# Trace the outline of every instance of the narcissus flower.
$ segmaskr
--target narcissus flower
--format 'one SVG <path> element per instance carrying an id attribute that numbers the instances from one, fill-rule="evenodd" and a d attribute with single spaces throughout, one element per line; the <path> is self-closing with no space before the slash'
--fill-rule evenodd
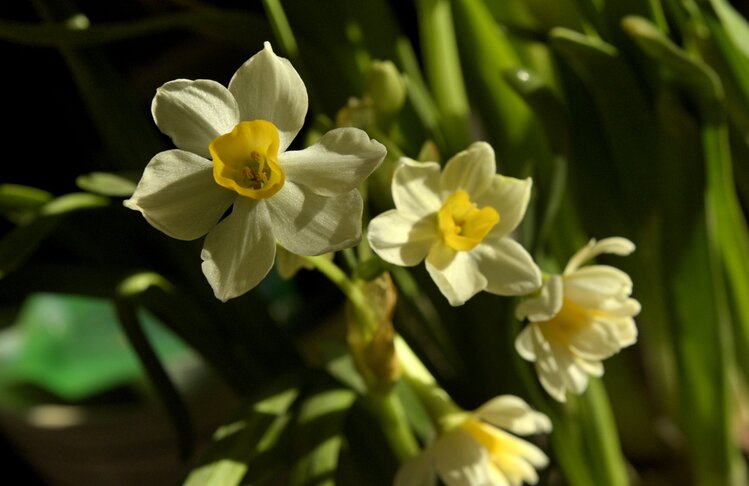
<path id="1" fill-rule="evenodd" d="M 154 119 L 160 130 L 171 137 L 178 149 L 158 153 L 149 163 L 132 197 L 124 202 L 127 207 L 140 211 L 154 227 L 177 239 L 192 240 L 207 234 L 201 255 L 203 272 L 218 298 L 224 301 L 247 292 L 261 281 L 273 265 L 277 242 L 291 252 L 302 255 L 317 255 L 355 245 L 361 237 L 362 200 L 356 188 L 377 166 L 385 156 L 385 148 L 362 131 L 354 128 L 336 129 L 326 134 L 315 144 L 301 151 L 286 151 L 303 125 L 308 106 L 308 98 L 305 85 L 289 61 L 274 54 L 269 43 L 265 43 L 264 49 L 244 63 L 234 75 L 227 88 L 212 80 L 174 80 L 159 88 L 151 106 Z M 231 206 L 231 214 L 223 217 Z"/>
<path id="2" fill-rule="evenodd" d="M 428 272 L 452 306 L 461 305 L 481 290 L 500 295 L 522 295 L 535 291 L 541 284 L 541 273 L 527 251 L 509 236 L 522 220 L 529 200 L 532 183 L 530 178 L 521 180 L 496 174 L 494 150 L 487 144 L 479 141 L 449 160 L 441 173 L 438 163 L 420 163 L 404 157 L 393 175 L 392 192 L 396 208 L 379 215 L 371 221 L 368 234 L 370 245 L 381 258 L 396 265 L 413 266 L 425 259 Z"/>
<path id="3" fill-rule="evenodd" d="M 517 319 L 529 319 L 530 324 L 524 328 L 516 340 L 516 349 L 524 359 L 534 362 L 540 382 L 549 394 L 558 401 L 565 401 L 567 390 L 579 395 L 586 389 L 589 375 L 600 377 L 605 372 L 601 361 L 636 342 L 637 330 L 633 318 L 641 311 L 638 301 L 630 297 L 633 283 L 627 273 L 607 265 L 580 266 L 586 261 L 604 253 L 627 255 L 634 251 L 634 244 L 627 239 L 615 237 L 598 241 L 592 240 L 571 258 L 562 275 L 555 275 L 548 279 L 537 296 L 521 302 L 516 309 Z"/>
<path id="4" fill-rule="evenodd" d="M 538 480 L 536 469 L 545 467 L 548 463 L 548 458 L 538 447 L 516 436 L 550 432 L 552 423 L 544 414 L 534 411 L 520 398 L 508 394 L 494 398 L 472 413 L 452 418 L 458 423 L 444 433 L 421 453 L 403 465 L 395 478 L 394 486 L 432 486 L 437 484 L 437 476 L 448 486 L 517 486 L 523 483 L 535 484 Z"/>

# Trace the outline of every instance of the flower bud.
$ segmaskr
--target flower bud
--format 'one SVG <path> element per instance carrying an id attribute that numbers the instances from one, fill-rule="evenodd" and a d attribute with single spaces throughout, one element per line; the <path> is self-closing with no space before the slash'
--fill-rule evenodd
<path id="1" fill-rule="evenodd" d="M 394 64 L 390 61 L 373 61 L 370 66 L 365 76 L 365 93 L 372 101 L 376 109 L 383 114 L 395 114 L 400 110 L 405 102 L 406 96 L 406 84 L 404 79 Z"/>

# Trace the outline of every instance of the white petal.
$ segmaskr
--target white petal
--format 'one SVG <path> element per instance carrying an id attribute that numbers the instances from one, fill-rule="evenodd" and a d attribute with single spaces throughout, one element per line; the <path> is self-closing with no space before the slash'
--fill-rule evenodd
<path id="1" fill-rule="evenodd" d="M 300 151 L 285 152 L 279 158 L 287 179 L 307 186 L 318 194 L 326 196 L 345 193 L 354 189 L 375 170 L 386 155 L 386 148 L 375 140 L 371 140 L 365 131 L 354 128 L 340 128 L 329 131 L 315 144 Z"/>
<path id="2" fill-rule="evenodd" d="M 574 355 L 566 348 L 552 344 L 552 352 L 554 353 L 555 359 L 558 365 L 566 388 L 578 395 L 586 390 L 588 382 L 588 376 L 576 363 Z"/>
<path id="3" fill-rule="evenodd" d="M 564 296 L 584 307 L 604 309 L 611 308 L 612 304 L 608 300 L 612 299 L 624 302 L 632 292 L 632 280 L 626 273 L 616 268 L 604 265 L 594 265 L 581 268 L 564 276 Z"/>
<path id="4" fill-rule="evenodd" d="M 600 361 L 588 360 L 579 357 L 576 360 L 577 365 L 584 371 L 588 374 L 595 377 L 601 377 L 604 373 L 604 369 L 603 365 Z"/>
<path id="5" fill-rule="evenodd" d="M 240 120 L 238 106 L 232 94 L 222 85 L 212 80 L 181 80 L 170 81 L 158 89 L 152 103 L 152 113 L 155 121 L 160 130 L 171 138 L 174 144 L 179 148 L 210 159 L 209 145 L 215 138 L 232 130 Z"/>
<path id="6" fill-rule="evenodd" d="M 614 327 L 607 318 L 597 317 L 589 323 L 572 333 L 568 333 L 568 340 L 567 344 L 570 350 L 575 355 L 588 360 L 595 360 L 599 361 L 607 358 L 619 351 L 620 347 L 615 332 Z"/>
<path id="7" fill-rule="evenodd" d="M 126 207 L 140 211 L 151 225 L 170 236 L 182 240 L 192 240 L 204 235 L 217 223 L 236 197 L 236 193 L 217 185 L 213 179 L 211 162 L 197 155 L 179 150 L 172 150 L 158 153 L 146 167 L 139 183 L 130 199 L 123 202 Z"/>
<path id="8" fill-rule="evenodd" d="M 452 306 L 459 306 L 486 287 L 487 280 L 479 271 L 475 261 L 468 252 L 455 251 L 441 243 L 436 243 L 431 249 L 426 259 L 426 269 L 442 293 Z"/>
<path id="9" fill-rule="evenodd" d="M 546 339 L 537 325 L 530 326 L 533 333 L 535 354 L 536 354 L 535 368 L 540 381 L 545 390 L 556 400 L 562 402 L 566 401 L 565 393 L 566 387 L 564 382 L 559 364 L 557 362 L 556 355 L 552 351 L 552 346 Z"/>
<path id="10" fill-rule="evenodd" d="M 503 395 L 494 398 L 482 405 L 474 414 L 481 419 L 497 427 L 503 428 L 520 435 L 528 435 L 543 432 L 550 432 L 552 427 L 550 419 L 545 415 L 532 409 L 525 401 L 516 396 L 510 395 Z"/>
<path id="11" fill-rule="evenodd" d="M 300 256 L 290 252 L 282 247 L 277 247 L 275 267 L 282 279 L 291 279 L 301 268 L 313 268 L 313 266 Z M 331 260 L 335 255 L 332 253 L 327 253 Z"/>
<path id="12" fill-rule="evenodd" d="M 510 481 L 514 485 L 519 485 L 525 482 L 532 484 L 538 483 L 538 475 L 535 468 L 540 468 L 545 467 L 548 463 L 548 457 L 536 446 L 524 440 L 507 433 L 501 430 L 494 429 L 490 431 L 502 445 L 501 453 L 496 454 L 491 458 L 494 463 Z"/>
<path id="13" fill-rule="evenodd" d="M 591 239 L 588 244 L 576 253 L 569 261 L 564 271 L 565 275 L 576 270 L 586 261 L 591 259 L 603 253 L 608 253 L 623 256 L 631 254 L 635 249 L 635 245 L 630 240 L 620 237 L 611 237 L 598 241 Z"/>
<path id="14" fill-rule="evenodd" d="M 535 347 L 533 333 L 535 332 L 533 328 L 537 325 L 530 323 L 520 332 L 515 341 L 515 346 L 516 350 L 523 359 L 532 362 L 536 360 Z"/>
<path id="15" fill-rule="evenodd" d="M 429 451 L 425 451 L 410 459 L 400 467 L 394 480 L 393 486 L 435 486 L 437 482 L 436 472 L 433 463 L 433 454 Z"/>
<path id="16" fill-rule="evenodd" d="M 434 162 L 419 162 L 406 158 L 401 158 L 393 176 L 392 185 L 392 193 L 394 202 L 397 209 L 407 215 L 411 215 L 416 218 L 421 218 L 437 212 L 443 206 L 439 194 L 439 188 L 440 166 Z"/>
<path id="17" fill-rule="evenodd" d="M 472 201 L 482 196 L 485 190 L 490 188 L 496 172 L 496 167 L 494 151 L 490 145 L 484 142 L 475 142 L 467 149 L 455 155 L 447 162 L 441 176 L 440 183 L 444 198 L 457 191 L 462 190 L 467 192 Z"/>
<path id="18" fill-rule="evenodd" d="M 492 177 L 491 187 L 480 197 L 474 200 L 478 207 L 493 207 L 499 213 L 500 221 L 492 229 L 490 233 L 491 237 L 499 237 L 506 236 L 517 228 L 524 216 L 531 196 L 532 178 L 520 179 L 498 175 Z"/>
<path id="19" fill-rule="evenodd" d="M 361 225 L 363 205 L 361 197 L 357 190 L 331 197 L 320 196 L 305 186 L 286 181 L 282 189 L 267 201 L 275 237 L 282 246 L 293 253 L 311 256 L 340 250 L 357 244 L 361 238 Z"/>
<path id="20" fill-rule="evenodd" d="M 431 247 L 439 238 L 435 229 L 434 221 L 428 218 L 415 221 L 405 218 L 399 210 L 390 210 L 376 217 L 370 222 L 367 235 L 371 247 L 382 259 L 390 263 L 401 266 L 412 266 L 417 264 L 425 258 Z"/>
<path id="21" fill-rule="evenodd" d="M 527 299 L 521 302 L 516 308 L 515 316 L 519 320 L 527 319 L 532 322 L 541 322 L 551 320 L 558 313 L 562 306 L 563 302 L 563 282 L 560 276 L 554 275 L 544 284 L 538 296 Z"/>
<path id="22" fill-rule="evenodd" d="M 448 486 L 480 486 L 485 484 L 488 477 L 488 459 L 486 449 L 474 440 L 469 433 L 457 428 L 433 445 L 435 465 L 440 478 Z"/>
<path id="23" fill-rule="evenodd" d="M 504 296 L 525 295 L 537 290 L 542 284 L 541 272 L 528 252 L 517 242 L 508 238 L 501 238 L 494 240 L 486 239 L 471 252 L 477 260 L 479 269 L 488 282 L 486 288 L 488 292 Z"/>
<path id="24" fill-rule="evenodd" d="M 207 235 L 201 255 L 203 272 L 211 285 L 217 298 L 224 302 L 245 293 L 256 286 L 267 274 L 273 265 L 276 248 L 266 204 L 244 197 L 238 197 L 230 214 Z"/>
<path id="25" fill-rule="evenodd" d="M 255 120 L 260 119 L 270 121 L 278 128 L 280 139 L 279 152 L 283 153 L 303 126 L 308 107 L 308 97 L 305 85 L 295 69 L 287 59 L 276 56 L 267 41 L 263 50 L 253 56 L 238 69 L 229 83 L 229 89 L 237 101 L 242 120 Z"/>

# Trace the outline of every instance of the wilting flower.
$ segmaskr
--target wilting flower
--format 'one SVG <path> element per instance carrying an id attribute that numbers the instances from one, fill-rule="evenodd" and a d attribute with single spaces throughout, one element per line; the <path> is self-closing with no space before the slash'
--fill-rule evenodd
<path id="1" fill-rule="evenodd" d="M 452 306 L 460 305 L 482 290 L 501 295 L 523 295 L 536 290 L 541 284 L 541 274 L 528 252 L 517 242 L 508 237 L 521 221 L 529 200 L 532 183 L 530 179 L 521 180 L 496 174 L 494 151 L 489 144 L 479 141 L 449 160 L 442 173 L 438 164 L 433 162 L 421 163 L 403 157 L 393 176 L 392 193 L 396 208 L 379 215 L 371 221 L 368 234 L 370 245 L 381 258 L 396 265 L 413 266 L 426 258 L 426 269 Z"/>
<path id="2" fill-rule="evenodd" d="M 160 130 L 171 137 L 178 149 L 159 153 L 149 163 L 133 195 L 124 205 L 141 212 L 154 227 L 177 239 L 192 240 L 207 234 L 201 255 L 203 271 L 218 298 L 224 301 L 247 292 L 263 279 L 273 265 L 277 242 L 291 252 L 302 255 L 317 255 L 351 246 L 359 241 L 361 233 L 362 200 L 356 188 L 377 166 L 385 156 L 385 148 L 361 130 L 350 128 L 331 130 L 314 145 L 299 151 L 286 150 L 303 125 L 308 106 L 308 97 L 304 83 L 288 61 L 275 55 L 268 42 L 264 49 L 244 63 L 234 75 L 227 88 L 212 80 L 174 80 L 159 88 L 151 106 L 154 119 Z M 232 212 L 222 219 L 229 206 Z"/>
<path id="3" fill-rule="evenodd" d="M 641 311 L 638 301 L 630 297 L 633 283 L 627 273 L 607 265 L 580 266 L 586 261 L 604 253 L 627 255 L 634 251 L 634 244 L 627 239 L 615 237 L 598 241 L 592 240 L 571 258 L 562 275 L 555 275 L 548 279 L 538 295 L 519 304 L 515 312 L 518 319 L 527 318 L 530 322 L 516 339 L 516 349 L 524 359 L 534 362 L 541 383 L 550 395 L 559 401 L 565 401 L 566 390 L 580 395 L 586 388 L 589 375 L 600 377 L 605 372 L 601 361 L 636 342 L 637 330 L 633 318 Z"/>
<path id="4" fill-rule="evenodd" d="M 534 411 L 520 398 L 509 395 L 495 397 L 471 414 L 464 414 L 457 426 L 444 433 L 421 453 L 403 465 L 395 478 L 394 486 L 431 486 L 437 484 L 437 475 L 447 486 L 493 486 L 520 485 L 524 482 L 534 484 L 539 480 L 536 469 L 545 467 L 548 463 L 548 458 L 538 447 L 516 436 L 550 432 L 552 423 L 544 414 Z"/>

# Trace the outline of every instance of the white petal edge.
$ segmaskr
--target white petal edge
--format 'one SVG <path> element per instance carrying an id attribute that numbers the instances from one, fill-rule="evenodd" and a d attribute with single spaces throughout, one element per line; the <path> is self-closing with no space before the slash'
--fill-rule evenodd
<path id="1" fill-rule="evenodd" d="M 149 162 L 132 196 L 122 203 L 127 207 L 141 212 L 150 224 L 171 237 L 182 240 L 191 240 L 201 237 L 214 227 L 236 197 L 236 193 L 217 185 L 213 179 L 211 162 L 198 155 L 180 150 L 171 150 L 159 153 Z"/>
<path id="2" fill-rule="evenodd" d="M 509 238 L 499 238 L 494 240 L 486 239 L 470 252 L 477 261 L 479 270 L 487 280 L 486 291 L 497 295 L 508 296 L 526 295 L 535 291 L 541 287 L 542 279 L 540 270 L 528 252 L 517 242 Z"/>
<path id="3" fill-rule="evenodd" d="M 390 263 L 401 266 L 414 266 L 421 262 L 427 255 L 432 245 L 437 241 L 439 237 L 434 227 L 434 222 L 428 219 L 414 221 L 404 217 L 399 210 L 391 210 L 377 216 L 370 222 L 367 233 L 367 237 L 370 245 L 377 255 L 384 260 Z"/>
<path id="4" fill-rule="evenodd" d="M 260 119 L 270 121 L 278 128 L 280 140 L 279 152 L 283 153 L 303 126 L 308 107 L 308 96 L 304 83 L 289 61 L 276 55 L 272 49 L 270 43 L 265 42 L 262 50 L 253 56 L 240 67 L 233 76 L 229 84 L 229 90 L 234 96 L 238 104 L 241 120 L 255 120 Z"/>
<path id="5" fill-rule="evenodd" d="M 551 420 L 545 415 L 532 409 L 525 401 L 515 395 L 502 395 L 494 398 L 482 405 L 475 413 L 477 417 L 497 427 L 505 429 L 520 435 L 527 435 L 539 433 L 549 433 L 552 429 Z"/>
<path id="6" fill-rule="evenodd" d="M 266 205 L 261 201 L 254 201 L 248 198 L 238 197 L 230 214 L 207 235 L 201 255 L 203 272 L 214 291 L 215 297 L 224 302 L 241 295 L 252 289 L 267 275 L 274 263 L 276 246 Z"/>
<path id="7" fill-rule="evenodd" d="M 217 136 L 230 132 L 240 120 L 238 106 L 232 94 L 221 84 L 211 80 L 191 80 L 181 79 L 168 82 L 159 88 L 152 102 L 152 113 L 154 120 L 161 131 L 170 137 L 177 148 L 210 158 L 209 145 Z"/>
<path id="8" fill-rule="evenodd" d="M 392 195 L 396 208 L 405 215 L 421 218 L 439 211 L 442 205 L 439 192 L 440 166 L 434 162 L 419 162 L 406 158 L 400 158 L 398 166 L 394 172 L 392 183 Z"/>
<path id="9" fill-rule="evenodd" d="M 433 455 L 431 451 L 427 450 L 410 459 L 400 467 L 394 480 L 393 486 L 435 486 L 437 482 L 436 471 L 433 464 Z"/>
<path id="10" fill-rule="evenodd" d="M 517 305 L 515 315 L 518 320 L 528 319 L 531 322 L 539 322 L 551 320 L 558 313 L 562 306 L 563 302 L 563 281 L 560 276 L 554 275 L 547 280 L 543 285 L 538 295 L 527 299 L 521 302 Z"/>
<path id="11" fill-rule="evenodd" d="M 295 254 L 311 256 L 336 251 L 353 246 L 360 241 L 363 203 L 357 190 L 330 197 L 321 196 L 304 186 L 287 181 L 277 194 L 266 200 L 268 207 L 275 237 L 283 247 Z"/>
<path id="12" fill-rule="evenodd" d="M 426 267 L 429 274 L 451 306 L 459 306 L 485 288 L 488 280 L 481 274 L 475 261 L 468 252 L 455 251 L 441 243 L 436 243 L 430 250 L 426 259 Z"/>
<path id="13" fill-rule="evenodd" d="M 458 153 L 447 162 L 441 175 L 440 182 L 443 199 L 457 191 L 462 190 L 467 192 L 470 199 L 474 201 L 482 196 L 485 190 L 490 188 L 496 172 L 496 166 L 494 150 L 487 142 L 475 142 L 465 150 Z"/>
<path id="14" fill-rule="evenodd" d="M 585 262 L 603 253 L 615 254 L 621 256 L 626 256 L 632 253 L 635 249 L 635 245 L 628 239 L 621 237 L 610 237 L 598 241 L 591 239 L 588 244 L 577 252 L 569 261 L 563 273 L 565 275 L 575 271 Z"/>
<path id="15" fill-rule="evenodd" d="M 469 433 L 460 429 L 455 429 L 444 436 L 433 445 L 434 463 L 440 478 L 448 486 L 479 486 L 485 484 L 488 477 L 488 455 L 486 449 L 472 438 Z"/>
<path id="16" fill-rule="evenodd" d="M 479 198 L 474 201 L 478 207 L 493 207 L 499 214 L 500 220 L 492 229 L 488 237 L 500 237 L 507 236 L 519 226 L 525 214 L 530 199 L 533 182 L 531 178 L 518 179 L 501 175 L 493 176 L 491 187 Z"/>
<path id="17" fill-rule="evenodd" d="M 316 143 L 302 150 L 285 152 L 278 158 L 286 175 L 286 179 L 305 185 L 319 195 L 327 196 L 346 193 L 354 189 L 372 173 L 383 160 L 387 152 L 384 146 L 376 140 L 370 139 L 365 131 L 354 128 L 338 128 L 328 132 Z"/>

